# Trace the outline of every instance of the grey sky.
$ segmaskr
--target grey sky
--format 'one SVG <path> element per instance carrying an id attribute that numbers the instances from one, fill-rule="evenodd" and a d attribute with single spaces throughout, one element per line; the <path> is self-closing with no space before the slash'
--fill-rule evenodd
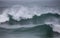
<path id="1" fill-rule="evenodd" d="M 60 6 L 60 0 L 0 0 L 0 7 L 8 7 L 12 5 L 19 4 L 27 4 L 25 5 L 33 4 L 34 6 L 34 4 L 42 6 Z"/>
<path id="2" fill-rule="evenodd" d="M 12 1 L 29 1 L 29 0 L 12 0 Z M 1 0 L 1 1 L 11 1 L 11 0 Z M 46 0 L 39 0 L 39 1 L 46 1 Z M 38 0 L 32 0 L 32 1 L 38 1 Z M 50 0 L 47 0 L 47 1 L 50 1 Z M 31 1 L 31 0 L 30 0 Z"/>
<path id="3" fill-rule="evenodd" d="M 0 0 L 3 1 L 52 1 L 50 0 Z"/>

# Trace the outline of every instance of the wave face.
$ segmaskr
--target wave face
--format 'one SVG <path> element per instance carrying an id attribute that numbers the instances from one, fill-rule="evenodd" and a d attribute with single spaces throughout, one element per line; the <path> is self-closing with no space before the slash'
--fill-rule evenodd
<path id="1" fill-rule="evenodd" d="M 46 13 L 48 14 L 43 14 L 39 16 L 35 15 L 31 18 L 23 19 L 22 19 L 18 21 L 12 18 L 14 16 L 8 15 L 9 16 L 9 20 L 8 23 L 13 25 L 16 24 L 24 25 L 29 24 L 56 24 L 54 23 L 59 24 L 60 15 L 58 14 Z"/>

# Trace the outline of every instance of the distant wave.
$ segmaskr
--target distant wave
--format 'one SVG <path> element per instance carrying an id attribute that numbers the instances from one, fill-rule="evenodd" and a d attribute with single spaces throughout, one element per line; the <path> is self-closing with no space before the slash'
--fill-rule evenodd
<path id="1" fill-rule="evenodd" d="M 11 28 L 0 27 L 0 31 L 7 30 L 7 31 L 10 30 L 16 31 L 14 30 L 22 31 L 20 30 L 24 31 L 29 30 L 31 31 L 36 30 L 34 31 L 39 30 L 37 31 L 42 30 L 43 32 L 45 27 L 46 31 L 49 29 L 52 31 L 52 27 L 51 27 L 47 24 L 43 24 L 41 25 L 31 25 L 25 26 L 27 25 L 23 26 L 19 26 L 22 28 L 12 28 L 10 25 Z"/>

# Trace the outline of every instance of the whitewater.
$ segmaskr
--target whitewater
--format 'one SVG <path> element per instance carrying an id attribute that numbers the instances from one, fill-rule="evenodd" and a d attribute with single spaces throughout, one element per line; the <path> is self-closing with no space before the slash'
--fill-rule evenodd
<path id="1" fill-rule="evenodd" d="M 37 1 L 37 2 L 32 2 L 30 1 L 29 3 L 26 2 L 24 4 L 22 3 L 22 4 L 16 4 L 16 5 L 14 4 L 14 5 L 12 5 L 10 7 L 4 8 L 4 10 L 2 10 L 2 12 L 0 12 L 1 14 L 0 14 L 0 38 L 59 38 L 60 36 L 54 36 L 54 37 L 52 37 L 53 36 L 53 32 L 57 32 L 57 33 L 60 33 L 60 8 L 59 7 L 54 7 L 55 6 L 55 3 L 53 4 L 50 3 L 51 1 L 49 1 L 49 3 L 47 3 L 45 2 L 45 4 L 44 3 L 42 3 L 43 6 L 41 6 L 40 2 Z M 48 5 L 48 6 L 44 6 L 44 5 Z M 50 5 L 54 5 L 54 6 L 50 6 Z M 38 4 L 36 5 L 36 3 Z M 47 1 L 48 2 L 48 1 Z M 31 4 L 30 4 L 31 3 Z M 26 5 L 25 4 L 26 4 Z M 9 16 L 10 15 L 10 16 Z"/>
<path id="2" fill-rule="evenodd" d="M 0 23 L 4 22 L 9 21 L 9 19 L 8 14 L 13 16 L 11 17 L 15 20 L 20 21 L 22 19 L 28 19 L 29 18 L 30 19 L 31 17 L 32 19 L 34 15 L 41 16 L 39 15 L 50 13 L 55 14 L 55 13 L 59 15 L 60 15 L 59 11 L 60 13 L 60 10 L 58 8 L 46 7 L 33 6 L 29 6 L 19 5 L 14 5 L 9 8 L 5 8 L 7 9 L 3 10 L 2 14 L 0 14 Z M 52 21 L 48 21 L 52 18 L 47 18 L 44 24 L 50 24 L 54 25 L 53 30 L 59 32 L 60 34 L 59 28 L 60 30 L 59 26 L 60 28 L 59 24 L 60 25 L 58 22 L 59 22 L 59 19 L 54 17 L 53 17 Z M 12 26 L 10 26 L 13 27 L 14 29 L 15 25 L 14 27 Z M 4 26 L 5 25 L 1 26 L 4 27 Z M 9 28 L 11 27 L 9 26 L 8 26 Z M 18 29 L 20 26 L 18 27 L 17 25 Z M 5 26 L 5 28 L 6 28 L 6 27 Z"/>

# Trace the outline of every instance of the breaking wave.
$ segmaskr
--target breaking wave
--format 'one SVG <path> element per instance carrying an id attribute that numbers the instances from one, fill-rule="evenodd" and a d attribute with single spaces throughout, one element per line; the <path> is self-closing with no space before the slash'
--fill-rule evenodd
<path id="1" fill-rule="evenodd" d="M 60 12 L 58 8 L 45 7 L 33 6 L 29 6 L 17 5 L 13 5 L 12 7 L 8 8 L 7 7 L 4 11 L 3 9 L 3 12 L 0 16 L 1 20 L 0 18 L 0 22 L 4 22 L 9 20 L 8 14 L 13 16 L 13 20 L 14 19 L 18 21 L 22 19 L 32 18 L 34 15 L 40 16 L 40 15 L 48 13 L 53 13 L 54 14 L 55 13 L 60 14 L 59 12 Z"/>
<path id="2" fill-rule="evenodd" d="M 26 27 L 23 25 L 28 25 L 29 23 L 29 28 L 31 26 L 32 28 L 32 24 L 34 27 L 34 25 L 47 24 L 52 24 L 53 26 L 53 30 L 56 31 L 60 32 L 59 30 L 60 28 L 59 29 L 60 25 L 59 27 L 60 23 L 59 25 L 60 21 L 60 15 L 59 11 L 60 13 L 59 9 L 53 8 L 45 7 L 31 6 L 27 7 L 29 6 L 16 5 L 15 5 L 9 8 L 6 8 L 0 16 L 0 23 L 2 24 L 6 23 L 7 24 L 13 25 L 14 26 L 2 25 L 4 26 L 0 25 L 0 27 L 6 28 L 9 29 L 13 28 L 12 29 L 23 27 Z M 16 27 L 16 24 L 20 24 L 18 25 Z M 15 27 L 14 25 L 15 23 Z M 57 29 L 58 29 L 58 30 L 57 31 Z"/>

